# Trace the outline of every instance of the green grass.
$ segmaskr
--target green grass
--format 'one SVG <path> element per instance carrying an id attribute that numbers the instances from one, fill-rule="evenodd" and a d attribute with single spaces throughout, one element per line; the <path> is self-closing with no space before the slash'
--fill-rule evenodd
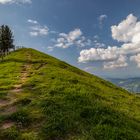
<path id="1" fill-rule="evenodd" d="M 1 62 L 0 67 L 0 98 L 6 98 L 6 94 L 8 90 L 12 89 L 14 85 L 20 82 L 19 77 L 21 73 L 23 64 L 30 63 L 31 67 L 27 80 L 23 86 L 23 93 L 17 96 L 15 104 L 18 108 L 18 112 L 5 116 L 0 116 L 0 122 L 4 122 L 6 119 L 15 122 L 15 127 L 0 131 L 0 138 L 7 139 L 21 140 L 56 140 L 54 139 L 63 140 L 140 140 L 140 96 L 133 95 L 122 89 L 117 87 L 110 83 L 104 80 L 80 70 L 66 63 L 32 49 L 20 49 L 6 57 L 4 62 Z M 30 62 L 27 58 L 27 55 L 30 55 Z"/>

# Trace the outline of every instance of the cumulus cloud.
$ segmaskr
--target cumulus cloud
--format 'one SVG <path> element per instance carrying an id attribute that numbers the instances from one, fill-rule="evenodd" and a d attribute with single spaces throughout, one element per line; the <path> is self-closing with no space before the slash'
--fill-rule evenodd
<path id="1" fill-rule="evenodd" d="M 19 3 L 23 3 L 23 4 L 27 3 L 31 3 L 33 1 L 29 0 L 0 0 L 0 4 L 6 4 Z"/>
<path id="2" fill-rule="evenodd" d="M 128 62 L 129 60 L 134 61 L 140 66 L 140 60 L 139 62 L 140 54 L 140 21 L 138 21 L 137 16 L 136 18 L 133 14 L 129 14 L 126 19 L 121 22 L 117 25 L 112 26 L 111 28 L 112 34 L 112 38 L 120 42 L 124 42 L 123 43 L 120 47 L 116 46 L 109 46 L 106 48 L 92 48 L 84 50 L 83 49 L 80 53 L 80 58 L 79 56 L 78 61 L 83 63 L 91 61 L 102 61 L 103 63 L 104 68 L 108 69 L 107 68 L 111 69 L 121 67 L 126 67 L 128 66 Z"/>
<path id="3" fill-rule="evenodd" d="M 127 67 L 128 65 L 127 61 L 127 57 L 122 55 L 120 55 L 118 59 L 114 60 L 115 61 L 104 62 L 104 69 L 112 69 L 116 68 Z"/>
<path id="4" fill-rule="evenodd" d="M 91 40 L 90 39 L 86 39 L 83 35 L 82 31 L 79 29 L 74 29 L 74 30 L 69 32 L 68 34 L 64 33 L 60 33 L 59 36 L 56 41 L 55 47 L 64 48 L 68 48 L 75 45 L 75 46 L 82 47 L 86 46 L 87 44 L 87 46 L 91 44 Z"/>
<path id="5" fill-rule="evenodd" d="M 136 55 L 130 57 L 130 60 L 135 62 L 140 69 L 140 53 Z"/>
<path id="6" fill-rule="evenodd" d="M 137 17 L 136 17 L 132 14 L 131 14 L 127 16 L 127 18 L 120 23 L 118 24 L 120 25 L 115 25 L 111 27 L 112 35 L 113 39 L 114 39 L 120 42 L 136 42 L 138 41 L 138 37 L 140 37 L 140 23 L 138 20 L 137 22 Z"/>
<path id="7" fill-rule="evenodd" d="M 28 19 L 27 22 L 31 24 L 30 29 L 30 30 L 29 34 L 34 37 L 41 36 L 45 36 L 49 34 L 49 28 L 45 25 L 43 25 L 43 26 L 38 23 L 38 21 L 30 19 Z"/>
<path id="8" fill-rule="evenodd" d="M 100 61 L 113 60 L 117 58 L 118 56 L 116 53 L 117 47 L 108 47 L 107 49 L 101 48 L 93 48 L 82 50 L 80 53 L 80 57 L 78 59 L 79 62 L 83 62 L 96 61 Z"/>

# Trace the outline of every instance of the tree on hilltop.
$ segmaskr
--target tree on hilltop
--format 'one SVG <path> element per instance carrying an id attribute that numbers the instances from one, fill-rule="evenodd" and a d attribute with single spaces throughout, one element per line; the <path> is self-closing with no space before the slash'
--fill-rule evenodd
<path id="1" fill-rule="evenodd" d="M 3 60 L 3 57 L 9 53 L 10 51 L 10 49 L 14 49 L 13 41 L 14 41 L 13 33 L 12 32 L 8 25 L 2 25 L 0 28 L 0 54 Z"/>

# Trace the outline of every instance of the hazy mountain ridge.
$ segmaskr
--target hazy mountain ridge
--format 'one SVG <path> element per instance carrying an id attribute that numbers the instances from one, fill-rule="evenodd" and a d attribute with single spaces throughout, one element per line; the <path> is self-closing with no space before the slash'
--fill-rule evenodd
<path id="1" fill-rule="evenodd" d="M 138 93 L 140 93 L 140 78 L 138 77 L 134 78 L 128 78 L 124 79 L 114 78 L 110 78 L 106 79 L 113 83 L 116 84 L 116 85 L 121 87 L 131 92 Z"/>

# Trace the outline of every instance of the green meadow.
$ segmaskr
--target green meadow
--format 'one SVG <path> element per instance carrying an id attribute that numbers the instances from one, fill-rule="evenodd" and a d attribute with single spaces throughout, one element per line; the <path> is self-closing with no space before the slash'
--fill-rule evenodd
<path id="1" fill-rule="evenodd" d="M 19 49 L 5 57 L 3 61 L 0 62 L 0 140 L 140 140 L 140 98 L 138 95 L 132 94 L 96 76 L 90 74 L 68 64 L 50 56 L 32 49 Z"/>

